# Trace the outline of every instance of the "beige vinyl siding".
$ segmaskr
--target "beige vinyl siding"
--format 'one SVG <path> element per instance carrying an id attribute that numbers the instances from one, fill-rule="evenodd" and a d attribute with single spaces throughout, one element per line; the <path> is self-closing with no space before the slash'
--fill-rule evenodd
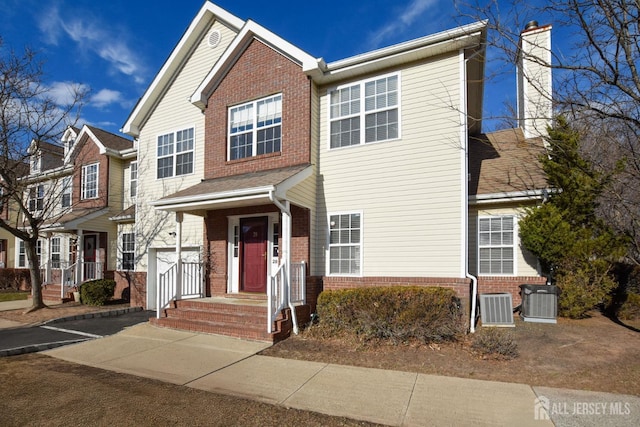
<path id="1" fill-rule="evenodd" d="M 327 242 L 327 214 L 360 211 L 363 215 L 362 245 L 363 257 L 362 276 L 426 277 L 460 277 L 462 270 L 462 229 L 461 135 L 460 116 L 458 110 L 460 103 L 460 62 L 458 56 L 454 54 L 411 66 L 400 71 L 400 139 L 332 150 L 328 150 L 328 89 L 323 91 L 320 106 L 320 190 L 318 194 L 318 239 L 324 252 Z M 315 264 L 325 270 L 323 261 Z M 315 253 L 319 262 L 324 254 Z"/>
<path id="2" fill-rule="evenodd" d="M 478 218 L 481 217 L 493 216 L 516 215 L 515 227 L 516 237 L 515 253 L 516 255 L 515 263 L 515 267 L 513 276 L 538 276 L 537 263 L 536 257 L 521 247 L 518 235 L 518 221 L 524 214 L 524 207 L 515 205 L 498 206 L 492 205 L 493 206 L 470 207 L 469 214 L 469 269 L 472 274 L 478 274 L 478 248 L 477 244 L 478 232 Z"/>
<path id="3" fill-rule="evenodd" d="M 124 209 L 124 174 L 124 162 L 123 160 L 111 157 L 109 163 L 109 183 L 100 183 L 100 185 L 108 186 L 109 198 L 108 203 L 110 210 L 116 214 L 120 212 Z"/>
<path id="4" fill-rule="evenodd" d="M 138 254 L 146 254 L 149 247 L 167 247 L 175 245 L 175 239 L 168 235 L 176 229 L 175 214 L 156 210 L 148 203 L 200 182 L 204 174 L 204 114 L 188 100 L 235 36 L 234 32 L 224 25 L 216 21 L 203 32 L 191 55 L 185 62 L 144 125 L 139 135 L 138 168 L 138 192 L 136 204 L 137 240 L 141 243 L 135 247 Z M 156 146 L 158 135 L 194 127 L 194 173 L 176 177 L 161 179 L 156 179 Z M 183 246 L 201 246 L 203 237 L 203 218 L 184 214 L 183 231 Z M 213 28 L 221 32 L 221 42 L 215 49 L 210 48 L 206 38 Z M 147 263 L 146 257 L 138 256 L 139 262 L 136 269 L 140 271 L 146 271 Z"/>

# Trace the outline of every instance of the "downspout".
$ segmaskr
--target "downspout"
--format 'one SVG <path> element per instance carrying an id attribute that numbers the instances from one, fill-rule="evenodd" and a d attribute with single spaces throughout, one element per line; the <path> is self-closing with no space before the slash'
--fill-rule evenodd
<path id="1" fill-rule="evenodd" d="M 290 297 L 291 263 L 291 252 L 292 216 L 290 210 L 289 202 L 286 200 L 284 204 L 275 197 L 274 190 L 269 190 L 269 200 L 281 210 L 283 217 L 283 223 L 286 223 L 286 229 L 282 226 L 284 239 L 283 252 L 282 256 L 287 267 L 286 272 L 287 282 L 286 303 L 291 311 L 293 327 L 293 332 L 297 335 L 299 332 L 295 308 L 291 302 Z"/>
<path id="2" fill-rule="evenodd" d="M 464 227 L 463 232 L 465 236 L 464 243 L 464 270 L 466 278 L 471 280 L 472 284 L 470 299 L 471 311 L 470 309 L 469 330 L 470 333 L 475 333 L 475 325 L 477 305 L 476 301 L 478 292 L 478 278 L 469 272 L 469 196 L 468 192 L 469 188 L 469 145 L 468 122 L 468 113 L 467 66 L 469 60 L 473 59 L 476 55 L 480 54 L 482 50 L 478 50 L 463 61 L 465 62 L 462 70 L 463 76 L 462 80 L 463 86 L 463 108 L 462 113 L 463 133 L 464 164 L 463 173 L 464 191 L 463 195 L 464 215 Z"/>

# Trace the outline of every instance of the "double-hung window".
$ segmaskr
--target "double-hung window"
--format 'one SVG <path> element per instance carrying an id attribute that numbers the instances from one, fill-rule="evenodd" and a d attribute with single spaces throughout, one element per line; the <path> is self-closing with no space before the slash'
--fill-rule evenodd
<path id="1" fill-rule="evenodd" d="M 343 214 L 333 214 L 329 216 L 329 274 L 334 275 L 360 275 L 362 271 L 361 268 L 361 258 L 362 252 L 361 248 L 362 220 L 360 213 L 345 213 Z"/>
<path id="2" fill-rule="evenodd" d="M 72 177 L 64 177 L 62 180 L 62 199 L 61 203 L 63 208 L 71 207 L 72 191 Z"/>
<path id="3" fill-rule="evenodd" d="M 82 182 L 81 189 L 82 199 L 92 199 L 98 197 L 98 178 L 99 164 L 97 163 L 87 165 L 82 166 Z"/>
<path id="4" fill-rule="evenodd" d="M 514 258 L 515 254 L 515 216 L 493 216 L 479 218 L 478 231 L 479 274 L 484 275 L 513 275 L 515 262 Z"/>
<path id="5" fill-rule="evenodd" d="M 45 191 L 43 184 L 30 188 L 29 193 L 29 211 L 31 212 L 42 211 L 44 207 L 44 195 Z"/>
<path id="6" fill-rule="evenodd" d="M 228 160 L 234 160 L 281 151 L 282 134 L 282 95 L 279 94 L 229 108 Z"/>
<path id="7" fill-rule="evenodd" d="M 392 74 L 337 88 L 329 93 L 330 113 L 330 148 L 336 148 L 394 139 L 399 138 L 399 103 L 400 95 L 398 74 Z"/>
<path id="8" fill-rule="evenodd" d="M 134 270 L 135 266 L 135 233 L 122 233 L 122 260 L 121 264 L 122 270 Z"/>
<path id="9" fill-rule="evenodd" d="M 25 242 L 21 240 L 20 242 L 19 240 L 18 259 L 18 267 L 22 267 L 22 268 L 26 267 L 26 257 Z"/>
<path id="10" fill-rule="evenodd" d="M 51 268 L 57 269 L 61 267 L 61 241 L 60 237 L 55 237 L 51 239 Z"/>
<path id="11" fill-rule="evenodd" d="M 130 165 L 130 196 L 132 197 L 136 197 L 137 193 L 138 168 L 138 166 L 137 162 L 132 162 Z"/>
<path id="12" fill-rule="evenodd" d="M 157 178 L 164 178 L 189 174 L 193 173 L 194 167 L 194 152 L 195 140 L 194 127 L 158 136 L 157 141 Z M 137 165 L 136 167 L 136 178 L 137 176 Z"/>

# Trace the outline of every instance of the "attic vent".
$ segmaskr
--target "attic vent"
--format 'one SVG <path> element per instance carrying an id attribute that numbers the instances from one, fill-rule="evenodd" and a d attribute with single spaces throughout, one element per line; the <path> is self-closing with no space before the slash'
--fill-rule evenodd
<path id="1" fill-rule="evenodd" d="M 490 294 L 480 294 L 480 304 L 482 324 L 484 326 L 515 326 L 513 317 L 512 302 L 512 295 L 509 293 L 494 293 Z"/>
<path id="2" fill-rule="evenodd" d="M 220 31 L 216 30 L 212 30 L 208 37 L 208 43 L 209 47 L 214 48 L 218 46 L 221 40 L 221 36 Z"/>

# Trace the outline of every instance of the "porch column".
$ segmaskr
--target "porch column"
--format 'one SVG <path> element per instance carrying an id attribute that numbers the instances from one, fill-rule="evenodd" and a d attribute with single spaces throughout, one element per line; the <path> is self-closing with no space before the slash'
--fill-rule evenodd
<path id="1" fill-rule="evenodd" d="M 176 212 L 176 256 L 177 260 L 176 289 L 176 298 L 182 298 L 182 280 L 183 276 L 182 261 L 182 246 L 181 242 L 182 238 L 182 232 L 183 212 Z"/>
<path id="2" fill-rule="evenodd" d="M 45 284 L 51 284 L 52 280 L 52 276 L 51 253 L 52 245 L 51 240 L 52 233 L 48 232 L 46 235 L 47 243 L 47 247 L 45 267 Z"/>
<path id="3" fill-rule="evenodd" d="M 285 209 L 282 213 L 282 257 L 285 263 L 286 287 L 286 291 L 283 296 L 283 303 L 288 306 L 289 302 L 289 298 L 291 282 L 291 250 L 292 228 L 292 221 L 289 201 L 284 201 L 284 205 Z"/>
<path id="4" fill-rule="evenodd" d="M 83 247 L 84 249 L 83 238 L 83 229 L 79 229 L 77 232 L 77 242 L 76 251 L 77 255 L 76 264 L 76 287 L 82 283 L 84 276 L 84 254 Z"/>

